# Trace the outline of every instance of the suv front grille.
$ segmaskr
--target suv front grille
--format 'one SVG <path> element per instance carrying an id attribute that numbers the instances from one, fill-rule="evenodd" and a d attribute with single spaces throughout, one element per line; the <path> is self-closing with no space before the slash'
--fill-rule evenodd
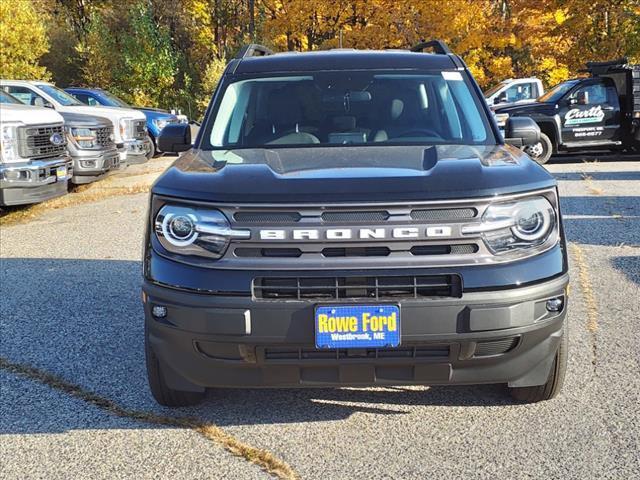
<path id="1" fill-rule="evenodd" d="M 294 223 L 300 221 L 301 215 L 297 212 L 252 212 L 249 211 L 245 212 L 238 212 L 233 215 L 236 222 L 243 223 L 274 224 L 281 224 Z"/>
<path id="2" fill-rule="evenodd" d="M 62 154 L 66 151 L 66 140 L 63 125 L 44 125 L 46 126 L 26 127 L 20 127 L 18 131 L 19 139 L 19 155 L 24 158 L 37 159 L 56 157 Z M 51 137 L 55 134 L 62 135 L 63 143 L 59 145 L 54 145 L 51 141 Z"/>
<path id="3" fill-rule="evenodd" d="M 433 221 L 469 219 L 474 218 L 477 214 L 477 210 L 474 208 L 455 208 L 451 209 L 423 209 L 413 210 L 411 213 L 411 218 L 415 220 Z"/>
<path id="4" fill-rule="evenodd" d="M 418 276 L 373 276 L 351 277 L 263 277 L 254 279 L 252 288 L 254 297 L 258 299 L 272 299 L 276 300 L 285 299 L 305 300 L 324 299 L 389 299 L 443 297 L 462 297 L 462 281 L 458 275 L 420 275 Z"/>
<path id="5" fill-rule="evenodd" d="M 243 211 L 233 213 L 233 219 L 239 224 L 295 224 L 301 221 L 303 217 L 310 220 L 316 220 L 320 223 L 328 223 L 335 224 L 348 223 L 357 224 L 364 223 L 369 224 L 382 223 L 392 220 L 394 213 L 387 210 L 362 210 L 346 211 L 339 210 L 335 211 L 327 211 L 320 213 L 308 213 L 304 214 L 298 211 Z M 408 212 L 411 219 L 426 221 L 454 221 L 471 219 L 476 217 L 478 212 L 475 208 L 433 208 L 429 209 L 414 209 Z"/>
<path id="6" fill-rule="evenodd" d="M 300 248 L 290 247 L 237 247 L 233 250 L 236 257 L 245 258 L 296 258 L 304 256 L 317 256 L 317 252 L 303 252 Z M 390 248 L 385 246 L 354 246 L 350 247 L 330 247 L 322 248 L 319 254 L 325 258 L 384 257 L 390 256 L 395 251 Z M 478 252 L 478 244 L 435 244 L 433 245 L 419 245 L 411 247 L 408 251 L 412 256 L 468 255 Z M 405 254 L 406 250 L 395 250 L 396 253 Z"/>
<path id="7" fill-rule="evenodd" d="M 383 348 L 349 349 L 322 350 L 307 348 L 285 347 L 268 347 L 264 348 L 264 360 L 268 362 L 272 362 L 292 360 L 299 361 L 330 360 L 338 360 L 342 361 L 366 359 L 385 359 L 390 358 L 394 359 L 435 358 L 448 358 L 450 353 L 450 347 L 447 345 L 429 345 L 427 346 L 403 347 L 391 349 Z"/>

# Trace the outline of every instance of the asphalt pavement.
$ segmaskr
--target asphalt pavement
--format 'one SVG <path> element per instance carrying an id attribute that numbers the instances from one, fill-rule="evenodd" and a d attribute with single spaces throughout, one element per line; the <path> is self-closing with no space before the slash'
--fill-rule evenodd
<path id="1" fill-rule="evenodd" d="M 215 390 L 200 407 L 175 410 L 160 408 L 153 400 L 146 384 L 143 349 L 143 317 L 140 299 L 142 230 L 147 200 L 146 194 L 129 195 L 48 211 L 29 222 L 0 228 L 0 357 L 12 365 L 33 367 L 55 377 L 24 375 L 11 368 L 0 368 L 0 479 L 115 478 L 270 478 L 251 453 L 260 448 L 302 478 L 416 478 L 612 478 L 640 478 L 640 158 L 620 158 L 610 155 L 595 158 L 576 156 L 559 158 L 547 168 L 559 179 L 563 213 L 571 251 L 570 348 L 568 377 L 560 397 L 535 405 L 513 404 L 502 386 L 281 390 Z M 220 427 L 223 434 L 209 438 L 196 428 L 160 423 L 157 418 L 191 417 L 201 424 Z"/>

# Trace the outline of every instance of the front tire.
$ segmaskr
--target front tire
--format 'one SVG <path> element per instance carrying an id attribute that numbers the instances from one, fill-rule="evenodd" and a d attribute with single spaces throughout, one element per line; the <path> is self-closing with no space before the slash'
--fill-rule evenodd
<path id="1" fill-rule="evenodd" d="M 157 402 L 161 405 L 169 407 L 181 407 L 197 405 L 204 399 L 205 392 L 193 392 L 174 390 L 167 386 L 162 370 L 160 362 L 149 344 L 148 338 L 145 337 L 145 352 L 148 382 L 153 396 Z"/>
<path id="2" fill-rule="evenodd" d="M 563 334 L 553 364 L 549 377 L 546 383 L 538 386 L 518 387 L 510 387 L 509 390 L 512 397 L 519 402 L 528 403 L 534 403 L 551 399 L 557 396 L 561 390 L 563 385 L 567 369 L 568 351 L 568 334 L 566 326 L 563 326 Z"/>
<path id="3" fill-rule="evenodd" d="M 543 164 L 547 163 L 551 156 L 553 152 L 553 144 L 550 139 L 546 134 L 542 133 L 540 135 L 540 142 L 534 145 L 529 146 L 525 147 L 524 151 L 534 160 L 539 164 Z"/>

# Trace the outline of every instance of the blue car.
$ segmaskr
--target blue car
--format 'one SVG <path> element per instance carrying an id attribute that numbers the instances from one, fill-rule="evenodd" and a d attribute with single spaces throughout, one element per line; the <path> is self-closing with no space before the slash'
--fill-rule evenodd
<path id="1" fill-rule="evenodd" d="M 72 95 L 82 102 L 88 105 L 99 105 L 115 107 L 132 108 L 142 111 L 146 115 L 148 133 L 152 141 L 152 148 L 149 155 L 155 157 L 162 155 L 162 152 L 158 148 L 157 139 L 162 129 L 167 125 L 181 123 L 179 117 L 164 110 L 148 107 L 132 107 L 122 100 L 114 95 L 104 90 L 97 88 L 88 88 L 70 87 L 65 89 L 66 92 Z"/>

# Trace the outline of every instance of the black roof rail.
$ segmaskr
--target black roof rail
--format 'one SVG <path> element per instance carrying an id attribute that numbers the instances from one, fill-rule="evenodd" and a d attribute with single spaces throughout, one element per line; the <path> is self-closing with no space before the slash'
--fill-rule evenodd
<path id="1" fill-rule="evenodd" d="M 422 52 L 428 48 L 432 48 L 435 53 L 438 54 L 448 55 L 453 53 L 443 41 L 439 40 L 433 40 L 429 41 L 424 41 L 410 48 L 410 51 L 418 53 Z"/>
<path id="2" fill-rule="evenodd" d="M 235 57 L 237 59 L 241 59 L 251 57 L 255 57 L 272 55 L 275 53 L 268 48 L 262 45 L 258 44 L 248 44 L 241 48 Z"/>

